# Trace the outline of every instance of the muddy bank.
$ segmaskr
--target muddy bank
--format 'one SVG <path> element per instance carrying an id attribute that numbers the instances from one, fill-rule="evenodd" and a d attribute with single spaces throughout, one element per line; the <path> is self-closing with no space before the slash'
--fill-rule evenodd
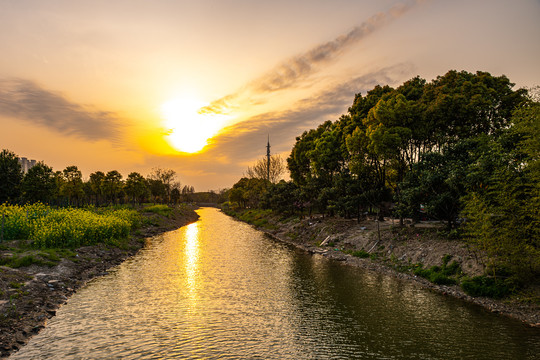
<path id="1" fill-rule="evenodd" d="M 31 337 L 45 327 L 47 320 L 55 315 L 58 308 L 67 301 L 69 297 L 88 281 L 96 277 L 107 274 L 107 270 L 121 263 L 138 252 L 145 244 L 145 239 L 152 236 L 181 227 L 197 220 L 198 216 L 194 211 L 173 212 L 170 218 L 151 213 L 142 214 L 149 219 L 148 225 L 134 232 L 127 243 L 120 248 L 108 246 L 103 244 L 84 247 L 60 253 L 64 256 L 54 262 L 54 267 L 49 260 L 47 265 L 39 264 L 34 264 L 16 269 L 0 265 L 0 357 L 6 357 L 26 344 Z M 16 242 L 1 243 L 0 256 L 10 256 L 20 245 Z M 35 249 L 34 256 L 38 256 L 39 252 Z M 24 249 L 29 253 L 33 250 Z"/>
<path id="2" fill-rule="evenodd" d="M 528 289 L 531 301 L 524 301 L 517 296 L 510 299 L 497 300 L 483 297 L 473 297 L 466 294 L 459 285 L 437 285 L 424 278 L 413 274 L 410 265 L 421 263 L 426 268 L 433 266 L 441 266 L 443 257 L 449 255 L 460 264 L 464 274 L 471 277 L 484 274 L 483 255 L 460 241 L 448 239 L 440 235 L 441 225 L 433 223 L 423 223 L 413 227 L 400 228 L 390 218 L 380 222 L 372 220 L 358 221 L 338 218 L 290 219 L 284 222 L 272 217 L 266 217 L 267 222 L 257 228 L 278 240 L 295 246 L 313 254 L 340 261 L 347 265 L 359 267 L 412 282 L 419 286 L 481 306 L 488 311 L 517 319 L 527 325 L 540 328 L 540 308 L 537 301 L 540 291 L 537 286 Z M 355 251 L 369 252 L 371 258 L 360 258 L 350 254 Z"/>

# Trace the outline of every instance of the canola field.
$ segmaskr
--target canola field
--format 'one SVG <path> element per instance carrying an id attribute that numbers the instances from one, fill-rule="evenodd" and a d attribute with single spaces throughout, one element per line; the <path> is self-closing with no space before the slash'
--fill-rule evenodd
<path id="1" fill-rule="evenodd" d="M 136 210 L 126 209 L 95 209 L 91 208 L 85 209 L 71 208 L 55 209 L 42 204 L 36 204 L 20 206 L 19 205 L 0 205 L 0 239 L 7 240 L 30 240 L 33 246 L 40 248 L 72 248 L 100 243 L 116 244 L 119 240 L 127 238 L 131 230 L 141 225 L 141 216 Z"/>

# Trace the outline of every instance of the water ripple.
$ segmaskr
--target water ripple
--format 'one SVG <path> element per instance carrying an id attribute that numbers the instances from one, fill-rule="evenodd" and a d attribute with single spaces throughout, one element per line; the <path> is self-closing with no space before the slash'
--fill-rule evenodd
<path id="1" fill-rule="evenodd" d="M 272 240 L 243 223 L 232 220 L 213 209 L 201 209 L 201 221 L 178 230 L 152 239 L 148 247 L 104 277 L 95 280 L 72 297 L 40 334 L 32 339 L 13 359 L 171 359 L 490 359 L 533 359 L 540 351 L 540 339 L 537 329 L 529 329 L 514 321 L 490 314 L 478 308 L 434 294 L 388 277 L 344 266 L 321 257 L 304 254 Z"/>

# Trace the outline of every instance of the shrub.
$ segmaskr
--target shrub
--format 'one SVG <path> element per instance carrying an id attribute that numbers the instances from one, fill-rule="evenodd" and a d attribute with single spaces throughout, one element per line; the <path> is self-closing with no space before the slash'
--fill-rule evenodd
<path id="1" fill-rule="evenodd" d="M 448 285 L 455 284 L 458 282 L 454 279 L 449 276 L 460 275 L 461 273 L 461 268 L 459 263 L 455 261 L 448 265 L 449 260 L 451 259 L 451 255 L 446 255 L 442 258 L 443 266 L 433 266 L 428 269 L 424 269 L 421 263 L 413 272 L 415 275 L 423 277 L 436 284 L 441 285 Z"/>
<path id="2" fill-rule="evenodd" d="M 481 296 L 489 297 L 498 299 L 507 296 L 513 292 L 513 287 L 510 280 L 503 280 L 499 278 L 495 278 L 484 276 L 477 276 L 470 279 L 465 279 L 461 282 L 461 286 L 464 291 L 469 295 L 474 297 Z"/>

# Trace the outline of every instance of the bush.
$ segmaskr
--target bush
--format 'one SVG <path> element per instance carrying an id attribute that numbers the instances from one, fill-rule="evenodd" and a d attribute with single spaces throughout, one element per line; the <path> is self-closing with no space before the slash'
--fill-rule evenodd
<path id="1" fill-rule="evenodd" d="M 477 276 L 470 279 L 464 279 L 461 284 L 462 289 L 469 295 L 474 297 L 483 296 L 498 299 L 505 297 L 511 294 L 514 290 L 512 284 L 510 280 L 503 280 L 499 278 L 495 278 L 484 276 Z"/>
<path id="2" fill-rule="evenodd" d="M 448 263 L 451 259 L 451 255 L 446 255 L 442 258 L 443 266 L 433 266 L 428 269 L 424 269 L 421 263 L 413 272 L 415 275 L 423 277 L 436 284 L 441 285 L 450 285 L 455 284 L 458 282 L 450 276 L 461 275 L 461 268 L 459 262 L 453 261 L 449 266 Z"/>

